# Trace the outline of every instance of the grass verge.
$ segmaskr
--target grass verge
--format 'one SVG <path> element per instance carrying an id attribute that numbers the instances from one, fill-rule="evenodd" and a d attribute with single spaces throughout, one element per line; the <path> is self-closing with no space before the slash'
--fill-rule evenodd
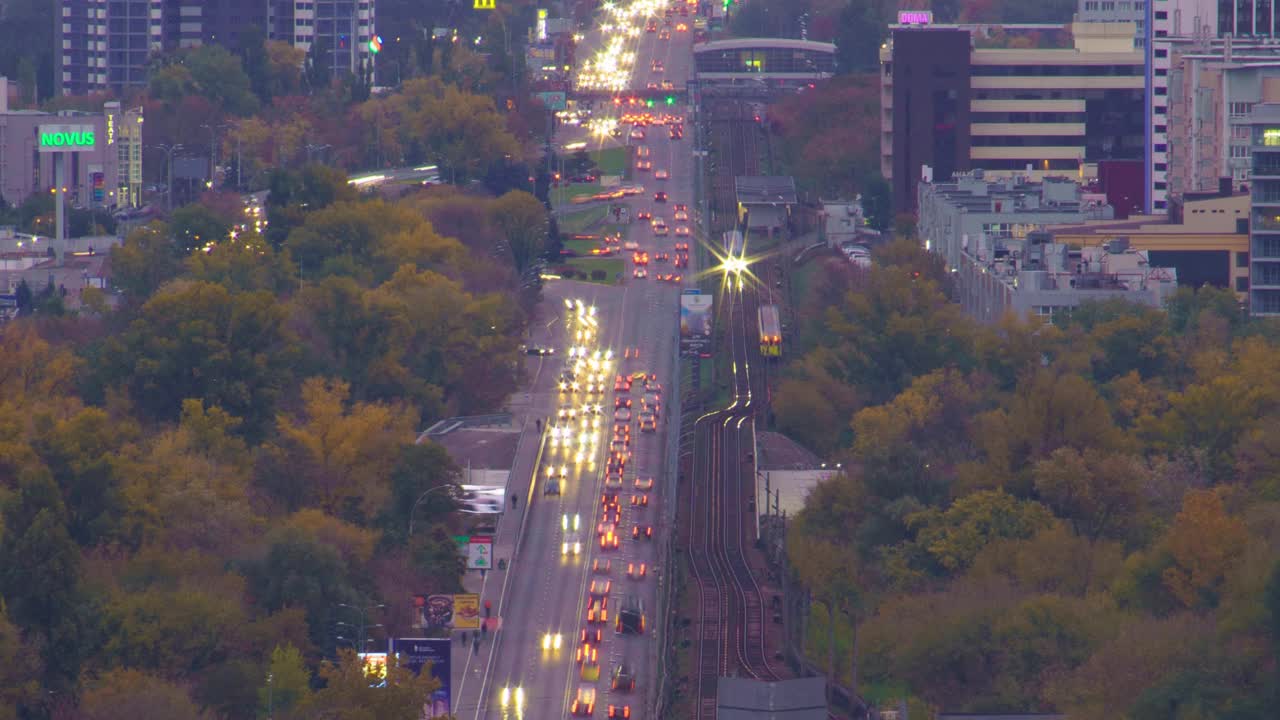
<path id="1" fill-rule="evenodd" d="M 624 260 L 619 258 L 570 258 L 567 263 L 588 276 L 582 279 L 605 284 L 616 284 L 618 276 L 624 273 L 626 266 Z M 598 271 L 605 272 L 602 280 L 599 275 Z M 592 277 L 592 273 L 596 273 L 596 277 Z"/>
<path id="2" fill-rule="evenodd" d="M 624 175 L 628 165 L 628 147 L 615 147 L 590 152 L 589 155 L 602 175 Z"/>
<path id="3" fill-rule="evenodd" d="M 601 203 L 581 210 L 560 215 L 557 221 L 560 232 L 571 234 L 585 232 L 604 220 L 609 215 L 609 205 Z"/>

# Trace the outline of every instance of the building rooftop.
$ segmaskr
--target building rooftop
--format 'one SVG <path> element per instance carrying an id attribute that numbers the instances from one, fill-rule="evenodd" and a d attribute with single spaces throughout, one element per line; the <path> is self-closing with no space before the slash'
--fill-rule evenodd
<path id="1" fill-rule="evenodd" d="M 794 178 L 789 176 L 737 176 L 735 180 L 735 193 L 738 204 L 743 205 L 761 204 L 768 205 L 784 204 L 793 205 L 797 203 L 797 196 Z"/>
<path id="2" fill-rule="evenodd" d="M 1022 176 L 1000 177 L 989 179 L 981 168 L 957 176 L 951 182 L 923 183 L 921 187 L 928 186 L 930 192 L 949 204 L 961 207 L 964 211 L 974 213 L 1013 213 L 1022 212 L 1076 214 L 1084 213 L 1090 219 L 1111 219 L 1113 213 L 1105 201 L 1105 196 L 1099 193 L 1085 193 L 1075 181 L 1064 177 L 1046 177 L 1043 181 L 1033 182 Z"/>
<path id="3" fill-rule="evenodd" d="M 827 712 L 825 679 L 818 677 L 769 682 L 733 677 L 720 677 L 717 686 L 717 720 L 827 720 Z"/>

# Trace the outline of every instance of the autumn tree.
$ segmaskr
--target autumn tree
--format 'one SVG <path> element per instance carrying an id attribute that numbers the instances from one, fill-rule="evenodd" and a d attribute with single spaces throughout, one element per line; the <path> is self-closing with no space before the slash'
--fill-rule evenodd
<path id="1" fill-rule="evenodd" d="M 1033 471 L 1036 492 L 1040 498 L 1062 518 L 1069 520 L 1077 533 L 1096 541 L 1102 537 L 1125 538 L 1136 516 L 1141 509 L 1144 489 L 1150 481 L 1150 472 L 1139 458 L 1120 454 L 1106 454 L 1090 448 L 1083 452 L 1065 446 L 1053 452 L 1050 457 L 1037 463 Z"/>
<path id="2" fill-rule="evenodd" d="M 1242 551 L 1247 538 L 1245 527 L 1241 521 L 1228 515 L 1223 504 L 1222 492 L 1217 490 L 1190 491 L 1185 497 L 1182 511 L 1177 516 L 1164 541 L 1173 563 L 1163 573 L 1164 583 L 1183 605 L 1192 609 L 1215 605 L 1226 573 Z"/>
<path id="3" fill-rule="evenodd" d="M 311 676 L 306 667 L 301 652 L 291 644 L 276 645 L 271 654 L 266 684 L 258 690 L 260 712 L 275 712 L 287 716 L 291 710 L 308 702 L 312 693 L 310 685 Z"/>
<path id="4" fill-rule="evenodd" d="M 80 711 L 84 720 L 210 720 L 210 716 L 199 708 L 181 685 L 134 669 L 121 669 L 106 673 L 91 684 L 81 700 Z"/>
<path id="5" fill-rule="evenodd" d="M 399 448 L 414 437 L 414 415 L 403 407 L 372 403 L 357 403 L 348 407 L 349 385 L 341 381 L 311 378 L 304 382 L 302 389 L 303 410 L 297 419 L 283 416 L 278 419 L 277 450 L 288 458 L 283 464 L 301 485 L 303 502 L 339 516 L 360 520 L 370 519 L 378 514 L 386 504 L 390 490 L 387 478 L 398 459 Z"/>
<path id="6" fill-rule="evenodd" d="M 440 683 L 428 673 L 416 674 L 392 661 L 387 664 L 384 678 L 381 673 L 367 668 L 363 660 L 351 650 L 340 651 L 336 662 L 323 662 L 319 673 L 325 685 L 299 708 L 304 716 L 321 720 L 417 720 L 421 715 L 423 706 Z"/>

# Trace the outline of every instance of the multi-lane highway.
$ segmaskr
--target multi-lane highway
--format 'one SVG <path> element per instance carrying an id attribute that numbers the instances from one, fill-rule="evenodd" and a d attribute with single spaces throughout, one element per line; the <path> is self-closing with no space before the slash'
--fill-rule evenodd
<path id="1" fill-rule="evenodd" d="M 693 206 L 691 140 L 672 140 L 666 127 L 650 126 L 628 145 L 646 147 L 651 167 L 632 176 L 647 192 L 627 199 L 633 217 L 645 210 L 666 221 L 668 235 L 657 235 L 649 221 L 633 221 L 624 238 L 650 257 L 646 278 L 636 277 L 630 250 L 623 280 L 614 285 L 551 280 L 545 288 L 542 311 L 530 344 L 554 347 L 557 354 L 545 357 L 529 391 L 537 415 L 547 419 L 537 441 L 536 467 L 516 465 L 523 476 L 512 478 L 512 485 L 523 489 L 533 479 L 528 499 L 517 512 L 519 540 L 508 571 L 484 591 L 501 620 L 500 629 L 475 652 L 455 658 L 454 714 L 463 720 L 487 718 L 563 718 L 573 713 L 574 701 L 594 696 L 593 716 L 606 717 L 610 705 L 634 718 L 653 717 L 647 706 L 657 681 L 654 627 L 658 584 L 669 570 L 660 563 L 660 550 L 673 533 L 670 515 L 675 498 L 672 449 L 679 420 L 674 414 L 678 299 L 683 284 L 692 282 L 690 268 L 674 268 L 675 244 L 693 239 L 674 235 L 677 227 L 694 227 L 697 217 L 675 221 L 676 204 Z M 651 32 L 644 31 L 650 20 L 663 29 L 665 4 L 650 3 L 650 12 L 612 23 L 611 33 L 623 32 L 634 56 L 627 86 L 636 90 L 666 78 L 683 89 L 691 60 L 692 31 Z M 642 608 L 647 620 L 642 634 L 618 633 L 617 615 L 625 607 Z M 655 432 L 641 432 L 641 403 L 659 404 Z M 614 690 L 612 680 L 615 669 L 624 665 L 635 679 L 634 690 Z M 584 629 L 599 665 L 577 661 Z M 609 461 L 613 451 L 629 453 L 619 484 Z M 603 520 L 616 521 L 617 548 L 598 534 Z M 631 398 L 631 418 L 622 422 L 614 413 L 617 398 Z M 605 622 L 587 621 L 595 603 L 608 614 Z M 615 390 L 619 375 L 635 378 L 627 392 Z M 658 275 L 681 274 L 681 282 L 659 281 Z M 591 392 L 587 384 L 603 381 L 603 392 Z M 681 114 L 688 110 L 677 105 L 661 111 Z M 545 494 L 551 482 L 558 484 L 558 494 Z M 653 72 L 654 59 L 662 63 L 662 72 Z M 666 193 L 666 202 L 656 201 L 656 192 Z M 647 392 L 641 374 L 651 378 Z"/>

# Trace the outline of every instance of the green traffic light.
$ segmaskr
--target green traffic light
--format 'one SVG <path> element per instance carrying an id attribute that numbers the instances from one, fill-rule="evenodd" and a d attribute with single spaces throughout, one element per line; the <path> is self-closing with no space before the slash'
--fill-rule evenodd
<path id="1" fill-rule="evenodd" d="M 665 99 L 666 104 L 670 106 L 675 104 L 675 98 L 672 96 L 667 96 Z"/>
<path id="2" fill-rule="evenodd" d="M 646 106 L 650 108 L 654 106 L 654 100 L 651 98 L 647 99 L 646 100 Z"/>

